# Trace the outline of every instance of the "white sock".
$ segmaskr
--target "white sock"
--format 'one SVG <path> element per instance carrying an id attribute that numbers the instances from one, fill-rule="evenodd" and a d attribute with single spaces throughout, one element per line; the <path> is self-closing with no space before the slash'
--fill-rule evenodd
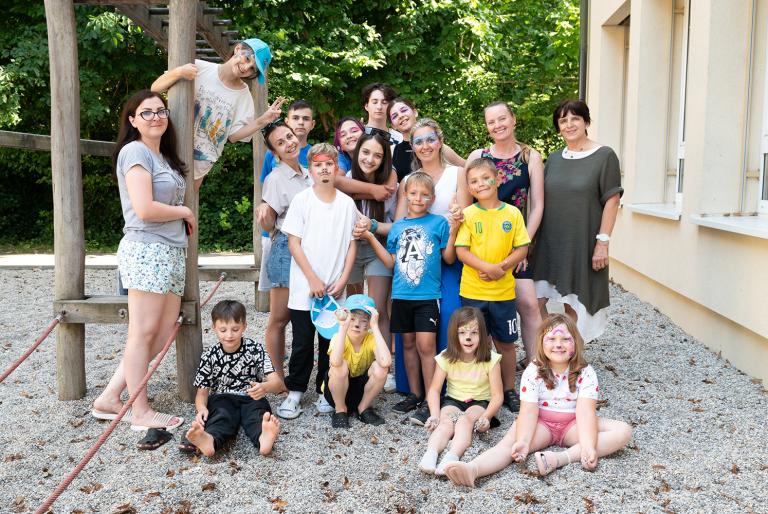
<path id="1" fill-rule="evenodd" d="M 444 474 L 444 466 L 450 462 L 460 461 L 460 457 L 457 456 L 449 451 L 444 455 L 436 469 L 436 474 Z"/>
<path id="2" fill-rule="evenodd" d="M 289 391 L 288 395 L 288 399 L 290 399 L 295 402 L 300 402 L 300 401 L 302 397 L 303 393 L 299 391 Z"/>
<path id="3" fill-rule="evenodd" d="M 418 466 L 422 471 L 429 472 L 434 472 L 437 462 L 438 452 L 432 449 L 428 448 L 420 461 Z"/>

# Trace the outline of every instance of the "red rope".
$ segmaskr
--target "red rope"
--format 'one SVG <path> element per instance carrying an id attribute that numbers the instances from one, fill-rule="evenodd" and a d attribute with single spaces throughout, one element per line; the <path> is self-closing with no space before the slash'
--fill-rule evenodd
<path id="1" fill-rule="evenodd" d="M 146 386 L 149 380 L 160 364 L 175 339 L 183 319 L 183 315 L 180 315 L 175 324 L 174 329 L 164 346 L 147 373 L 139 385 L 138 390 L 131 395 L 115 418 L 73 470 L 69 473 L 36 511 L 36 514 L 42 514 L 48 511 L 53 504 L 89 462 L 111 434 Z M 208 303 L 226 277 L 226 273 L 222 272 L 219 279 L 209 294 L 201 304 L 201 309 Z"/>
<path id="2" fill-rule="evenodd" d="M 28 350 L 9 367 L 0 377 L 0 384 L 23 362 L 31 355 L 34 351 L 48 336 L 55 327 L 62 319 L 62 314 L 58 314 L 51 322 L 43 333 Z"/>

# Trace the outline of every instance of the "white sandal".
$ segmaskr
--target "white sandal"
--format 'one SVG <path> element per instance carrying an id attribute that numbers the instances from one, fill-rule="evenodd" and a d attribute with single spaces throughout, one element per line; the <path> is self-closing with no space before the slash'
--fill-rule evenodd
<path id="1" fill-rule="evenodd" d="M 154 428 L 162 428 L 168 431 L 174 430 L 183 424 L 184 418 L 182 417 L 160 412 L 156 412 L 152 419 L 152 426 L 144 425 L 131 425 L 131 430 L 138 431 L 145 431 Z M 171 422 L 175 418 L 177 422 Z"/>
<path id="2" fill-rule="evenodd" d="M 282 418 L 287 419 L 295 419 L 303 412 L 299 405 L 301 401 L 297 401 L 287 397 L 277 409 L 277 415 Z"/>

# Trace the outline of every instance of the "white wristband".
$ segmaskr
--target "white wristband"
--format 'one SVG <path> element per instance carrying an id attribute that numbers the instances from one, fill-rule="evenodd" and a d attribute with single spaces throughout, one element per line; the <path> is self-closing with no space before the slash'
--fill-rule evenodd
<path id="1" fill-rule="evenodd" d="M 602 242 L 609 242 L 611 238 L 608 234 L 602 233 L 596 235 L 596 240 Z"/>

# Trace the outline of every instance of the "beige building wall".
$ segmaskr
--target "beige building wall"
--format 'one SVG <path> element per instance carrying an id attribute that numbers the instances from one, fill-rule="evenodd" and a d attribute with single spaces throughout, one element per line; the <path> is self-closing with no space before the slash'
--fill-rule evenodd
<path id="1" fill-rule="evenodd" d="M 587 97 L 593 119 L 589 136 L 616 149 L 621 159 L 625 193 L 611 243 L 611 275 L 614 280 L 670 316 L 673 321 L 742 370 L 768 382 L 768 218 L 761 190 L 767 138 L 766 73 L 768 28 L 768 1 L 755 0 L 590 0 Z"/>

